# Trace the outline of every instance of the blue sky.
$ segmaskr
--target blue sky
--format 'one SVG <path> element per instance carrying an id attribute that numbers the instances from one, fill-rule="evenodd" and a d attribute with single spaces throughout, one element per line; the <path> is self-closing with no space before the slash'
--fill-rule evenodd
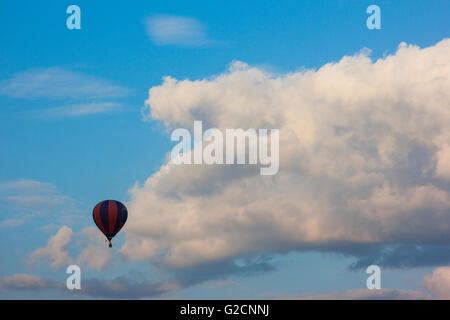
<path id="1" fill-rule="evenodd" d="M 5 1 L 0 12 L 0 43 L 0 98 L 1 110 L 0 146 L 3 151 L 0 161 L 0 206 L 2 213 L 0 231 L 0 278 L 25 273 L 63 283 L 66 277 L 64 264 L 53 269 L 45 259 L 29 262 L 32 251 L 44 247 L 64 224 L 76 234 L 67 247 L 70 256 L 77 256 L 88 240 L 80 235 L 83 229 L 92 225 L 91 210 L 102 199 L 116 199 L 126 203 L 132 200 L 129 191 L 137 182 L 140 186 L 167 161 L 166 156 L 173 144 L 162 118 L 144 121 L 143 113 L 150 87 L 163 87 L 163 77 L 168 76 L 181 80 L 209 79 L 225 72 L 233 61 L 241 61 L 277 76 L 307 69 L 316 70 L 326 64 L 369 48 L 373 60 L 394 54 L 402 41 L 422 48 L 432 46 L 449 36 L 450 26 L 448 16 L 450 5 L 449 1 L 320 1 L 245 1 L 187 1 L 118 3 L 102 1 L 76 1 L 81 10 L 82 30 L 67 30 L 66 25 L 68 1 L 50 1 L 27 3 Z M 267 298 L 336 292 L 365 288 L 365 269 L 349 270 L 356 257 L 343 251 L 311 250 L 277 250 L 261 258 L 266 269 L 255 274 L 239 273 L 215 276 L 163 293 L 165 297 L 189 298 Z M 117 251 L 125 242 L 126 228 L 117 238 L 109 267 L 83 269 L 83 277 L 102 281 L 123 277 L 153 281 L 171 280 L 178 271 L 143 259 L 129 260 Z M 419 266 L 407 268 L 391 268 L 383 276 L 383 287 L 407 290 L 421 290 L 423 277 L 438 265 Z M 186 19 L 188 24 L 195 21 L 193 40 L 172 39 L 160 30 L 149 31 L 149 22 L 156 17 Z M 366 8 L 372 4 L 380 5 L 382 30 L 368 30 Z M 34 298 L 36 290 L 0 290 L 1 298 Z M 43 297 L 60 297 L 58 289 L 43 290 Z M 260 252 L 240 252 L 235 258 L 254 258 Z M 155 40 L 159 34 L 167 43 Z M 181 278 L 192 277 L 194 270 Z"/>

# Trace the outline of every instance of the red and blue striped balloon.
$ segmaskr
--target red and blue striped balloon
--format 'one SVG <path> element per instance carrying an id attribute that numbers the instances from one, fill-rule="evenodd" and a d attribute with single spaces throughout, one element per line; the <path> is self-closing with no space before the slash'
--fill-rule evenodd
<path id="1" fill-rule="evenodd" d="M 111 240 L 121 229 L 124 225 L 127 219 L 128 213 L 126 208 L 121 202 L 113 200 L 106 200 L 99 203 L 94 207 L 93 212 L 93 219 L 97 226 L 106 237 L 109 242 L 109 247 L 112 247 Z"/>

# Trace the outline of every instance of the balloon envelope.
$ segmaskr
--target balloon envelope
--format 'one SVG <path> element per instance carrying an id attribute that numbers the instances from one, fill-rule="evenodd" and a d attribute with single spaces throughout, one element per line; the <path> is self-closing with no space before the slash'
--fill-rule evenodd
<path id="1" fill-rule="evenodd" d="M 124 225 L 127 219 L 128 213 L 126 208 L 121 202 L 113 200 L 106 200 L 99 203 L 94 207 L 93 212 L 93 219 L 97 226 L 106 237 L 110 243 L 111 248 L 111 240 L 120 230 Z"/>

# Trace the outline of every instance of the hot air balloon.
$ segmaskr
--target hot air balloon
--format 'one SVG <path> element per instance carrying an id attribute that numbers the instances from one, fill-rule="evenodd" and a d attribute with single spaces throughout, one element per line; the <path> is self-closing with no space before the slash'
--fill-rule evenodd
<path id="1" fill-rule="evenodd" d="M 111 240 L 120 230 L 124 225 L 127 219 L 128 213 L 126 208 L 121 202 L 113 200 L 106 200 L 99 203 L 94 207 L 93 212 L 93 218 L 95 223 L 102 233 L 105 235 L 109 242 L 109 247 L 112 247 Z"/>

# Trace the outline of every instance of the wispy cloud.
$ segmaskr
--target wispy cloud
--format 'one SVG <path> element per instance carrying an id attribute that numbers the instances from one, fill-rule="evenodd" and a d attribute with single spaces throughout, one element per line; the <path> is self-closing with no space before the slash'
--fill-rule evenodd
<path id="1" fill-rule="evenodd" d="M 175 45 L 185 47 L 199 47 L 210 46 L 218 42 L 213 40 L 207 35 L 206 28 L 202 23 L 194 18 L 180 16 L 158 15 L 146 19 L 146 24 L 147 32 L 151 39 L 158 45 Z"/>
<path id="2" fill-rule="evenodd" d="M 21 180 L 11 181 L 0 183 L 0 204 L 2 203 L 12 209 L 34 211 L 37 209 L 42 210 L 47 210 L 60 208 L 61 206 L 66 205 L 70 202 L 70 197 L 60 194 L 57 189 L 53 184 L 29 179 L 19 179 Z"/>
<path id="3" fill-rule="evenodd" d="M 78 104 L 59 107 L 51 108 L 40 110 L 35 112 L 35 115 L 39 117 L 52 118 L 77 117 L 92 114 L 97 114 L 110 112 L 117 111 L 121 109 L 121 105 L 117 103 L 111 102 L 105 102 L 103 103 L 98 103 Z"/>
<path id="4" fill-rule="evenodd" d="M 0 182 L 0 205 L 1 209 L 11 215 L 1 222 L 0 227 L 16 227 L 28 222 L 36 218 L 40 218 L 40 222 L 44 222 L 41 218 L 47 217 L 48 218 L 52 217 L 52 221 L 60 223 L 67 222 L 76 217 L 78 210 L 74 199 L 61 193 L 54 184 L 30 179 L 18 179 L 20 180 Z"/>
<path id="5" fill-rule="evenodd" d="M 25 223 L 27 221 L 23 218 L 18 218 L 20 219 L 13 218 L 12 219 L 8 219 L 1 221 L 0 222 L 0 227 L 16 227 L 21 225 Z"/>
<path id="6" fill-rule="evenodd" d="M 45 99 L 53 101 L 57 101 L 58 104 L 65 103 L 63 106 L 57 106 L 45 109 L 34 111 L 32 113 L 41 117 L 55 118 L 78 117 L 92 114 L 107 113 L 121 109 L 121 104 L 113 100 L 125 97 L 131 90 L 122 86 L 114 84 L 110 81 L 94 76 L 60 67 L 52 67 L 48 68 L 38 68 L 15 74 L 9 79 L 0 80 L 0 95 L 8 96 L 12 98 L 33 99 Z"/>
<path id="7" fill-rule="evenodd" d="M 0 183 L 0 192 L 10 192 L 31 193 L 52 193 L 56 191 L 56 187 L 52 184 L 29 179 L 19 179 L 21 180 L 9 181 Z"/>
<path id="8" fill-rule="evenodd" d="M 118 97 L 123 97 L 130 91 L 126 88 L 113 84 L 103 79 L 93 76 L 59 67 L 52 67 L 48 68 L 38 68 L 15 74 L 12 78 L 4 80 L 0 82 L 0 94 L 9 96 L 13 98 L 25 98 L 32 99 L 36 98 L 59 99 L 92 99 Z"/>

